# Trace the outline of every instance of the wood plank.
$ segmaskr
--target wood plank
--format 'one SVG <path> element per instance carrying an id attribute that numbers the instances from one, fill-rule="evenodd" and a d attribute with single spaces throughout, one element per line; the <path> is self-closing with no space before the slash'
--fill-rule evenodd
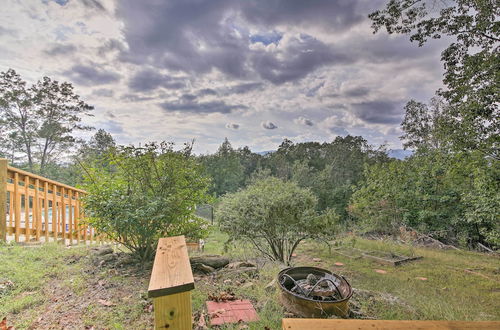
<path id="1" fill-rule="evenodd" d="M 64 239 L 66 236 L 66 208 L 64 194 L 65 196 L 65 188 L 63 187 L 61 187 L 61 197 L 60 195 L 61 204 L 60 202 L 61 208 L 61 217 L 62 229 L 61 231 L 63 234 Z M 65 239 L 63 243 L 66 244 Z"/>
<path id="2" fill-rule="evenodd" d="M 154 321 L 154 329 L 183 330 L 188 329 L 192 329 L 192 316 L 191 293 L 192 292 L 189 291 L 160 297 L 153 298 L 154 314 L 155 314 Z"/>
<path id="3" fill-rule="evenodd" d="M 73 223 L 72 196 L 72 190 L 68 190 L 68 210 L 69 210 L 68 214 L 69 242 L 72 246 L 73 242 L 73 238 L 74 232 Z"/>
<path id="4" fill-rule="evenodd" d="M 7 237 L 7 178 L 7 159 L 0 159 L 0 241 L 6 241 Z M 9 214 L 9 219 L 11 216 Z"/>
<path id="5" fill-rule="evenodd" d="M 44 182 L 46 182 L 75 191 L 86 194 L 86 191 L 84 190 L 73 187 L 60 182 L 43 177 L 23 170 L 11 166 L 7 166 L 7 167 L 9 173 L 9 177 L 13 178 L 12 174 L 10 173 L 18 173 L 24 176 L 28 176 L 28 177 L 32 178 L 32 181 L 28 180 L 28 182 L 33 183 L 35 179 L 38 179 Z"/>
<path id="6" fill-rule="evenodd" d="M 19 185 L 19 177 L 18 173 L 15 173 L 14 180 L 14 193 L 15 225 L 15 241 L 19 243 L 20 237 L 20 229 L 21 207 L 21 197 Z"/>
<path id="7" fill-rule="evenodd" d="M 29 215 L 30 206 L 29 208 L 30 201 L 29 192 L 29 185 L 25 183 L 30 181 L 29 180 L 29 175 L 26 175 L 25 178 L 24 182 L 25 182 L 24 188 L 25 204 L 25 218 L 24 216 L 25 228 L 31 229 L 31 223 Z M 29 242 L 30 238 L 31 230 L 27 230 L 25 234 L 25 240 Z"/>
<path id="8" fill-rule="evenodd" d="M 45 182 L 44 185 L 44 223 L 45 237 L 45 241 L 48 242 L 49 236 L 49 219 L 48 213 L 49 207 L 48 188 L 48 182 Z"/>
<path id="9" fill-rule="evenodd" d="M 54 183 L 52 186 L 52 193 L 53 191 L 52 198 L 52 230 L 54 237 L 54 239 L 57 239 L 58 235 L 56 234 L 58 233 L 57 226 L 57 197 L 57 187 Z"/>
<path id="10" fill-rule="evenodd" d="M 417 329 L 422 330 L 426 329 L 437 330 L 451 329 L 456 330 L 469 329 L 500 329 L 500 321 L 479 321 L 475 322 L 471 321 L 425 321 L 403 320 L 360 320 L 338 319 L 314 319 L 286 318 L 282 320 L 282 329 L 287 330 L 307 330 L 311 329 L 320 330 L 332 329 L 353 330 L 365 330 L 363 329 L 378 330 L 386 329 L 390 330 Z"/>
<path id="11" fill-rule="evenodd" d="M 35 237 L 36 237 L 36 241 L 40 241 L 41 231 L 41 218 L 39 192 L 39 183 L 40 185 L 39 179 L 36 179 L 35 184 L 35 195 L 33 199 L 33 207 L 32 214 L 33 224 L 36 228 L 36 232 Z"/>
<path id="12" fill-rule="evenodd" d="M 149 297 L 158 297 L 188 291 L 194 289 L 194 281 L 184 236 L 176 236 L 174 237 L 162 238 L 159 240 L 151 277 L 148 290 Z"/>

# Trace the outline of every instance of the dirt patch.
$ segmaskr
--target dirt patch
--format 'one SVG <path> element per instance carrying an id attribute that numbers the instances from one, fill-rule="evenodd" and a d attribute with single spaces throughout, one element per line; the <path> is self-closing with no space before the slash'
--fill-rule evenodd
<path id="1" fill-rule="evenodd" d="M 53 278 L 48 280 L 42 291 L 47 302 L 37 309 L 38 317 L 27 329 L 108 329 L 107 323 L 112 323 L 113 315 L 120 315 L 119 323 L 125 324 L 136 325 L 142 328 L 150 327 L 153 323 L 153 317 L 151 303 L 147 296 L 147 284 L 149 280 L 150 269 L 132 262 L 127 254 L 119 253 L 91 253 L 87 256 L 67 258 L 67 264 L 79 263 L 80 269 L 66 278 Z"/>

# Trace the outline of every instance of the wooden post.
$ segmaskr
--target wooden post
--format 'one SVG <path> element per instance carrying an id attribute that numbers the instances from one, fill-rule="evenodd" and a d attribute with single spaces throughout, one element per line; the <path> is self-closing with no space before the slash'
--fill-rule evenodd
<path id="1" fill-rule="evenodd" d="M 55 241 L 57 242 L 58 236 L 57 216 L 57 188 L 55 184 L 53 184 L 52 187 L 52 195 L 53 193 L 52 200 L 52 212 L 51 216 L 53 236 Z"/>
<path id="2" fill-rule="evenodd" d="M 19 174 L 16 172 L 14 175 L 14 202 L 15 224 L 15 241 L 18 242 L 20 241 L 20 229 L 21 207 L 21 195 L 19 187 Z"/>
<path id="3" fill-rule="evenodd" d="M 30 213 L 29 211 L 30 207 L 29 206 L 30 202 L 29 193 L 30 177 L 27 175 L 25 175 L 25 241 L 28 242 L 30 241 L 31 229 Z M 34 209 L 33 207 L 32 213 L 32 217 L 34 217 Z"/>
<path id="4" fill-rule="evenodd" d="M 33 199 L 33 207 L 32 211 L 33 223 L 36 229 L 35 238 L 36 236 L 36 241 L 40 241 L 41 231 L 41 220 L 40 216 L 41 216 L 40 208 L 39 183 L 39 178 L 35 179 L 35 186 L 34 184 L 35 193 Z"/>
<path id="5" fill-rule="evenodd" d="M 44 207 L 44 225 L 45 233 L 44 231 L 45 237 L 45 242 L 48 242 L 49 240 L 49 221 L 48 216 L 49 205 L 48 192 L 48 182 L 45 182 L 44 185 L 44 203 L 43 201 Z"/>
<path id="6" fill-rule="evenodd" d="M 0 159 L 0 241 L 6 241 L 7 237 L 7 159 Z M 9 214 L 9 218 L 12 218 L 12 214 Z"/>
<path id="7" fill-rule="evenodd" d="M 155 329 L 166 329 L 170 330 L 177 329 L 192 329 L 192 318 L 191 295 L 190 291 L 194 289 L 194 281 L 184 236 L 175 236 L 177 237 L 162 238 L 159 240 L 156 254 L 148 290 L 148 296 L 153 299 L 155 318 Z"/>
<path id="8" fill-rule="evenodd" d="M 61 212 L 62 232 L 62 236 L 63 240 L 62 242 L 65 246 L 66 242 L 66 212 L 65 195 L 65 188 L 63 187 L 61 187 Z"/>
<path id="9" fill-rule="evenodd" d="M 69 244 L 72 245 L 73 243 L 73 233 L 74 227 L 73 229 L 73 224 L 72 201 L 72 190 L 68 190 L 68 209 L 69 211 L 68 216 L 69 240 Z"/>

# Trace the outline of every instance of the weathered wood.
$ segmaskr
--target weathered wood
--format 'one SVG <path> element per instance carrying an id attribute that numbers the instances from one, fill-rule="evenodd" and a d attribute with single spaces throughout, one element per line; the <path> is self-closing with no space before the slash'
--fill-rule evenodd
<path id="1" fill-rule="evenodd" d="M 155 319 L 154 318 L 155 329 L 181 330 L 188 329 L 192 329 L 192 316 L 191 295 L 190 291 L 183 292 L 154 298 L 153 300 Z"/>
<path id="2" fill-rule="evenodd" d="M 467 330 L 476 329 L 500 329 L 500 321 L 480 321 L 476 322 L 466 321 L 424 321 L 402 320 L 377 320 L 333 319 L 302 319 L 298 318 L 286 319 L 282 319 L 282 329 L 287 330 L 307 330 L 311 329 L 320 330 L 332 329 L 353 330 L 365 330 L 363 329 L 378 330 L 384 329 L 391 330 L 417 329 L 421 330 L 425 329 L 438 330 L 451 329 L 456 330 L 469 329 Z"/>
<path id="3" fill-rule="evenodd" d="M 24 221 L 26 230 L 27 229 L 31 229 L 30 213 L 29 211 L 30 209 L 29 204 L 30 206 L 29 187 L 29 183 L 30 179 L 29 175 L 25 175 L 24 179 L 24 183 L 25 209 L 25 216 Z M 26 234 L 25 235 L 25 240 L 29 242 L 30 238 L 31 230 L 27 230 Z"/>
<path id="4" fill-rule="evenodd" d="M 23 170 L 13 167 L 8 165 L 7 167 L 9 172 L 14 173 L 18 173 L 24 176 L 28 176 L 33 180 L 31 181 L 27 181 L 31 184 L 33 184 L 36 179 L 39 179 L 40 181 L 47 182 L 51 184 L 54 184 L 60 187 L 62 187 L 76 191 L 86 194 L 87 192 L 84 190 L 73 187 L 60 182 L 43 177 Z"/>
<path id="5" fill-rule="evenodd" d="M 148 290 L 149 297 L 158 297 L 188 291 L 194 289 L 194 280 L 189 260 L 184 236 L 175 236 L 177 237 L 162 238 L 159 240 L 151 277 Z"/>
<path id="6" fill-rule="evenodd" d="M 48 211 L 49 207 L 48 190 L 48 182 L 45 182 L 44 185 L 44 222 L 45 238 L 45 242 L 48 242 L 49 238 L 49 226 Z"/>
<path id="7" fill-rule="evenodd" d="M 32 212 L 33 224 L 35 227 L 36 231 L 35 233 L 36 241 L 40 241 L 41 231 L 41 220 L 40 216 L 41 214 L 40 210 L 39 189 L 39 179 L 36 179 L 36 181 L 34 187 L 35 191 L 35 195 L 33 199 L 33 207 Z"/>
<path id="8" fill-rule="evenodd" d="M 0 159 L 0 241 L 6 241 L 7 235 L 7 165 L 7 159 Z M 9 215 L 9 219 L 10 217 L 13 215 Z"/>
<path id="9" fill-rule="evenodd" d="M 57 239 L 58 235 L 57 236 L 58 231 L 57 220 L 57 195 L 56 190 L 57 192 L 57 188 L 56 184 L 53 184 L 52 187 L 52 230 L 54 239 Z"/>
<path id="10" fill-rule="evenodd" d="M 423 258 L 422 256 L 408 257 L 404 259 L 396 260 L 392 260 L 383 258 L 369 254 L 365 253 L 361 253 L 364 258 L 373 260 L 381 264 L 389 265 L 394 266 L 398 266 L 405 263 L 421 259 Z"/>
<path id="11" fill-rule="evenodd" d="M 19 186 L 19 177 L 18 173 L 15 173 L 14 178 L 14 205 L 15 213 L 15 241 L 19 243 L 20 237 L 20 229 L 21 207 L 21 196 Z"/>

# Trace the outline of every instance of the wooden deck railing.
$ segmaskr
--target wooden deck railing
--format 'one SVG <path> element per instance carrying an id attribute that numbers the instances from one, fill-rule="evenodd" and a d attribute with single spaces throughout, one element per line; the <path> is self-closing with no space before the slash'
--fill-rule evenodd
<path id="1" fill-rule="evenodd" d="M 99 241 L 103 237 L 96 234 L 95 230 L 82 222 L 84 215 L 80 198 L 85 195 L 85 191 L 38 175 L 9 166 L 6 159 L 0 159 L 0 240 L 6 240 L 8 236 L 13 235 L 16 242 L 25 241 L 43 241 L 47 242 L 51 239 L 57 240 L 59 239 L 68 240 L 70 244 L 89 241 Z"/>

